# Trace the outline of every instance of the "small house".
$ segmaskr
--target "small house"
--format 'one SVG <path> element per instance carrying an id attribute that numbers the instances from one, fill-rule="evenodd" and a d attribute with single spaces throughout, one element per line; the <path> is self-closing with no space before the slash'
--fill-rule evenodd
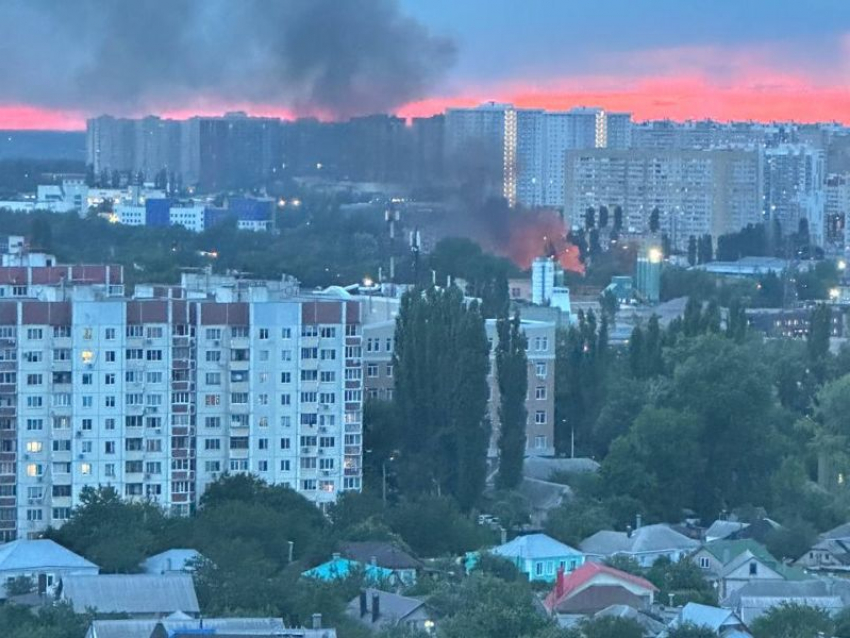
<path id="1" fill-rule="evenodd" d="M 98 566 L 51 540 L 44 539 L 18 540 L 0 545 L 0 598 L 5 598 L 11 593 L 6 591 L 8 585 L 20 578 L 28 579 L 35 591 L 42 594 L 53 594 L 55 589 L 63 578 L 73 575 L 96 575 L 100 572 Z"/>
<path id="2" fill-rule="evenodd" d="M 492 554 L 503 557 L 513 562 L 520 571 L 528 576 L 529 580 L 550 582 L 554 581 L 559 569 L 565 573 L 571 573 L 584 564 L 585 558 L 581 552 L 544 534 L 532 534 L 517 537 L 506 543 L 490 550 Z"/>

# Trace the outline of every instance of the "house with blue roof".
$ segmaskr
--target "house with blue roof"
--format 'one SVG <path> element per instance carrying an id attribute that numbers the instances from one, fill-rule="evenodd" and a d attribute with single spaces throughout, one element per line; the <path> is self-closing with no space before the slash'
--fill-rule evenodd
<path id="1" fill-rule="evenodd" d="M 489 550 L 494 555 L 503 557 L 514 563 L 521 572 L 526 574 L 531 581 L 554 582 L 558 571 L 562 570 L 567 574 L 571 573 L 583 565 L 585 561 L 585 555 L 581 552 L 544 534 L 531 534 L 517 537 L 506 543 Z"/>
<path id="2" fill-rule="evenodd" d="M 685 605 L 674 620 L 669 625 L 670 629 L 685 625 L 691 625 L 709 630 L 722 638 L 753 638 L 746 626 L 734 611 L 690 602 Z M 667 637 L 667 632 L 663 632 L 658 638 L 663 638 Z"/>
<path id="3" fill-rule="evenodd" d="M 393 570 L 369 563 L 364 563 L 343 557 L 338 553 L 334 553 L 329 561 L 302 572 L 302 577 L 325 581 L 342 580 L 359 573 L 363 574 L 365 580 L 369 583 L 376 584 L 380 583 L 399 584 L 397 576 Z"/>

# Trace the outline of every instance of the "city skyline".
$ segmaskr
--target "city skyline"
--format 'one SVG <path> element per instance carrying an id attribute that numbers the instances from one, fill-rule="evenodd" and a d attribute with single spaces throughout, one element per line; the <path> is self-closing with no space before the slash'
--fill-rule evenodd
<path id="1" fill-rule="evenodd" d="M 353 44 L 361 68 L 343 68 L 340 58 L 323 51 L 321 60 L 310 59 L 329 84 L 232 91 L 232 78 L 195 78 L 193 59 L 179 59 L 173 77 L 164 78 L 157 61 L 146 61 L 137 72 L 137 82 L 112 82 L 86 95 L 88 65 L 67 63 L 71 79 L 54 88 L 48 78 L 53 60 L 50 49 L 28 71 L 40 85 L 35 91 L 12 68 L 24 42 L 12 38 L 6 47 L 11 54 L 0 71 L 7 87 L 0 101 L 0 128 L 83 130 L 87 117 L 105 113 L 139 116 L 151 111 L 169 117 L 219 114 L 231 110 L 290 118 L 307 114 L 332 119 L 381 110 L 407 117 L 433 114 L 455 106 L 472 106 L 488 100 L 510 102 L 518 106 L 561 110 L 584 104 L 633 113 L 636 120 L 661 119 L 848 121 L 850 89 L 845 81 L 850 37 L 842 28 L 850 14 L 845 3 L 824 0 L 817 8 L 760 0 L 740 6 L 726 0 L 714 4 L 711 12 L 665 0 L 638 8 L 620 0 L 608 0 L 588 6 L 541 0 L 532 11 L 516 13 L 505 0 L 489 3 L 487 25 L 480 24 L 481 3 L 469 2 L 459 7 L 442 0 L 433 3 L 399 2 L 360 3 L 360 10 L 374 11 L 371 21 L 418 43 L 406 53 L 411 59 L 389 70 L 376 62 L 382 50 L 365 44 L 368 34 L 366 27 Z M 6 16 L 26 27 L 34 17 L 12 2 Z M 104 55 L 109 39 L 91 45 L 90 58 Z M 357 11 L 351 10 L 334 17 L 345 29 Z M 400 87 L 399 73 L 422 76 Z M 192 13 L 193 2 L 186 0 L 186 14 L 204 20 Z M 77 25 L 91 19 L 82 8 Z M 421 60 L 433 55 L 441 59 L 432 65 Z M 108 76 L 111 67 L 92 67 Z M 289 81 L 284 69 L 280 83 Z"/>

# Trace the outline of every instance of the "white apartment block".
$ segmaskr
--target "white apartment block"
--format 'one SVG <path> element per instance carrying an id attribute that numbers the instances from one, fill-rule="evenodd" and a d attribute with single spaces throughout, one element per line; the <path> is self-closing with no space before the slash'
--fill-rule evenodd
<path id="1" fill-rule="evenodd" d="M 124 295 L 121 267 L 98 266 L 0 267 L 0 540 L 28 537 L 64 522 L 78 503 L 82 488 L 112 484 L 125 499 L 150 499 L 174 514 L 189 514 L 209 483 L 226 473 L 251 473 L 271 483 L 287 485 L 321 506 L 333 502 L 341 491 L 361 489 L 362 415 L 360 304 L 337 294 L 302 296 L 295 281 L 260 282 L 206 274 L 185 275 L 179 287 L 138 286 L 132 298 Z"/>
<path id="2" fill-rule="evenodd" d="M 569 151 L 566 155 L 565 184 L 565 217 L 569 226 L 575 228 L 583 226 L 585 210 L 606 205 L 610 211 L 621 205 L 624 215 L 624 232 L 636 234 L 647 233 L 651 211 L 657 207 L 660 213 L 661 231 L 668 234 L 674 247 L 685 248 L 690 236 L 709 234 L 715 237 L 761 221 L 762 173 L 762 153 L 758 150 L 732 149 L 698 150 L 678 149 L 666 150 L 636 149 L 622 150 L 597 149 L 585 151 Z"/>
<path id="3" fill-rule="evenodd" d="M 564 171 L 566 151 L 574 149 L 607 148 L 629 148 L 631 137 L 631 116 L 627 113 L 608 113 L 598 108 L 578 108 L 562 112 L 549 112 L 537 109 L 517 109 L 509 104 L 488 103 L 475 108 L 448 109 L 446 113 L 445 148 L 449 160 L 465 153 L 485 154 L 498 159 L 492 163 L 501 167 L 500 193 L 511 206 L 518 204 L 528 207 L 549 207 L 562 208 L 564 204 Z"/>

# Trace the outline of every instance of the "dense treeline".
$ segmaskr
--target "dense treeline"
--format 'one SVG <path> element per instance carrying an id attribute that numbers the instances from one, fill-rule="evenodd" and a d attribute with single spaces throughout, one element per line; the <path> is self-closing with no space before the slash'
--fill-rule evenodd
<path id="1" fill-rule="evenodd" d="M 839 414 L 850 406 L 850 350 L 845 348 L 836 356 L 829 352 L 829 309 L 824 305 L 815 310 L 811 332 L 807 341 L 769 340 L 748 333 L 741 306 L 733 304 L 724 327 L 717 302 L 702 303 L 690 299 L 683 318 L 662 329 L 656 318 L 634 331 L 626 352 L 607 357 L 601 372 L 582 375 L 581 392 L 596 397 L 594 412 L 588 418 L 584 402 L 563 400 L 560 406 L 566 427 L 575 422 L 577 451 L 594 456 L 602 462 L 600 475 L 576 481 L 577 500 L 549 518 L 549 532 L 572 544 L 598 529 L 611 526 L 623 529 L 642 513 L 644 520 L 678 522 L 692 512 L 708 523 L 724 513 L 735 512 L 745 518 L 764 511 L 786 525 L 786 538 L 776 538 L 772 548 L 786 558 L 797 559 L 815 534 L 850 518 L 850 500 L 841 479 L 850 467 L 850 458 L 846 453 L 849 431 Z M 575 368 L 570 349 L 560 349 L 559 375 Z M 588 327 L 583 343 L 594 343 Z M 585 357 L 591 348 L 579 347 Z"/>

